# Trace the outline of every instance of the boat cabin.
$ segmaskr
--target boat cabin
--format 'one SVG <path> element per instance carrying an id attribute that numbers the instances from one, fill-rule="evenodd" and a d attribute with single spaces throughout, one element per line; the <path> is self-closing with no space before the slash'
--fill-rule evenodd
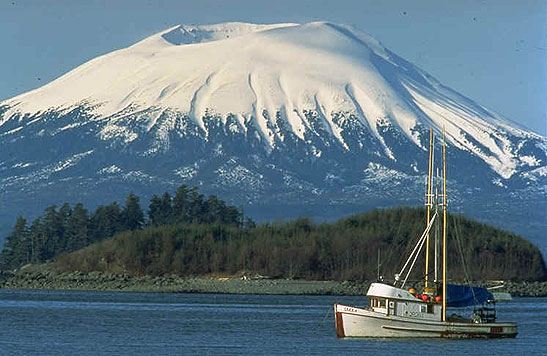
<path id="1" fill-rule="evenodd" d="M 370 303 L 370 308 L 374 311 L 389 316 L 394 316 L 407 317 L 425 320 L 433 320 L 440 321 L 442 317 L 442 304 L 431 299 L 434 298 L 427 298 L 425 301 L 406 290 L 382 283 L 372 283 L 367 293 Z"/>

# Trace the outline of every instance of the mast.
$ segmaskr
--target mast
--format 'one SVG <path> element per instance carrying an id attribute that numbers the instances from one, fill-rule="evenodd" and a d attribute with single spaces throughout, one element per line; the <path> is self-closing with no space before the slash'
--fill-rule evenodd
<path id="1" fill-rule="evenodd" d="M 431 126 L 430 129 L 430 134 L 429 155 L 428 176 L 427 185 L 426 208 L 426 226 L 428 226 L 430 221 L 430 214 L 432 202 L 432 190 L 431 183 L 432 179 L 433 153 L 433 131 Z M 430 234 L 428 233 L 426 238 L 425 259 L 425 276 L 424 287 L 427 288 L 429 280 L 429 246 Z"/>
<path id="2" fill-rule="evenodd" d="M 446 236 L 447 214 L 447 203 L 446 180 L 446 148 L 445 129 L 443 125 L 443 127 L 443 187 L 443 198 L 442 202 L 443 212 L 443 223 L 442 236 L 443 240 L 442 245 L 443 252 L 442 253 L 442 264 L 443 262 L 442 271 L 442 292 L 443 290 L 442 299 L 442 322 L 446 321 L 446 301 L 447 295 L 446 290 L 446 271 L 447 267 L 446 262 Z"/>
<path id="3" fill-rule="evenodd" d="M 438 287 L 438 283 L 439 279 L 438 277 L 438 273 L 439 261 L 438 263 L 439 255 L 439 224 L 435 224 L 434 239 L 434 280 L 436 288 Z M 435 201 L 435 214 L 438 214 L 439 196 L 439 185 L 440 179 L 439 170 L 437 167 L 435 178 Z"/>

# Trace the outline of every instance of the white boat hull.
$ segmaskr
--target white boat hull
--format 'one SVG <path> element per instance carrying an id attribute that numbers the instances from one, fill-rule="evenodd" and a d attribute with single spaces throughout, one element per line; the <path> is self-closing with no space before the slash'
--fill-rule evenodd
<path id="1" fill-rule="evenodd" d="M 336 330 L 338 338 L 353 337 L 406 337 L 429 338 L 500 338 L 515 337 L 517 333 L 517 326 L 513 323 L 473 323 L 445 322 L 419 319 L 383 314 L 372 310 L 339 304 L 334 304 Z"/>

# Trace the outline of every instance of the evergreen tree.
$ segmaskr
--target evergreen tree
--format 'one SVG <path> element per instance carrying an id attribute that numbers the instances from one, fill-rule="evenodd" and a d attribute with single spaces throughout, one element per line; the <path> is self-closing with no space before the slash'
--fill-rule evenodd
<path id="1" fill-rule="evenodd" d="M 118 204 L 115 202 L 107 206 L 99 206 L 92 215 L 90 227 L 92 231 L 91 235 L 93 241 L 99 241 L 112 236 L 116 233 L 124 230 L 124 227 L 122 217 L 122 212 Z"/>
<path id="2" fill-rule="evenodd" d="M 140 203 L 140 198 L 133 193 L 130 193 L 126 199 L 125 207 L 122 213 L 123 219 L 124 227 L 129 230 L 136 230 L 141 228 L 144 224 L 144 214 L 141 208 Z"/>
<path id="3" fill-rule="evenodd" d="M 64 233 L 63 219 L 57 210 L 55 205 L 45 208 L 44 215 L 42 221 L 43 229 L 44 249 L 43 251 L 44 255 L 42 258 L 46 260 L 54 257 L 57 251 L 61 250 L 60 246 L 61 247 L 63 243 Z"/>
<path id="4" fill-rule="evenodd" d="M 166 191 L 161 198 L 156 195 L 153 196 L 150 201 L 148 213 L 149 221 L 150 225 L 157 226 L 169 224 L 171 221 L 173 212 L 171 195 Z"/>
<path id="5" fill-rule="evenodd" d="M 149 223 L 150 225 L 157 226 L 161 225 L 161 200 L 158 196 L 154 194 L 151 199 L 149 205 L 148 215 Z"/>
<path id="6" fill-rule="evenodd" d="M 190 192 L 190 222 L 196 223 L 198 224 L 202 223 L 206 221 L 207 209 L 206 203 L 203 195 L 198 193 L 198 187 L 193 187 Z"/>
<path id="7" fill-rule="evenodd" d="M 71 215 L 68 222 L 66 237 L 67 235 L 67 243 L 66 241 L 67 249 L 70 251 L 76 250 L 86 246 L 90 243 L 90 233 L 89 229 L 90 225 L 89 216 L 87 209 L 85 209 L 81 203 L 75 205 Z"/>
<path id="8" fill-rule="evenodd" d="M 42 218 L 38 216 L 32 223 L 30 228 L 31 244 L 31 260 L 30 262 L 34 263 L 46 260 L 46 241 L 44 227 L 42 223 Z"/>
<path id="9" fill-rule="evenodd" d="M 220 200 L 214 195 L 210 195 L 207 200 L 206 203 L 207 210 L 205 216 L 204 222 L 208 223 L 221 222 L 225 223 L 225 211 L 226 207 L 224 202 Z"/>
<path id="10" fill-rule="evenodd" d="M 6 237 L 3 249 L 0 255 L 0 259 L 2 268 L 14 268 L 29 262 L 30 260 L 30 249 L 29 230 L 27 226 L 27 221 L 22 217 L 18 217 L 17 219 L 12 233 Z"/>
<path id="11" fill-rule="evenodd" d="M 186 223 L 192 221 L 191 214 L 191 204 L 190 200 L 188 187 L 185 185 L 181 185 L 177 190 L 173 199 L 173 222 L 180 223 Z"/>
<path id="12" fill-rule="evenodd" d="M 163 225 L 171 223 L 171 222 L 173 218 L 173 213 L 172 198 L 170 193 L 166 192 L 162 195 L 161 199 L 160 210 L 160 223 Z"/>
<path id="13" fill-rule="evenodd" d="M 242 225 L 243 215 L 236 206 L 229 206 L 225 208 L 223 214 L 223 222 L 227 224 L 233 225 L 240 226 Z M 254 225 L 254 223 L 251 219 L 247 219 L 248 226 Z"/>
<path id="14" fill-rule="evenodd" d="M 69 250 L 68 246 L 68 242 L 69 238 L 67 234 L 68 227 L 69 223 L 72 213 L 72 209 L 68 203 L 64 203 L 61 207 L 58 212 L 58 216 L 60 224 L 60 229 L 56 247 L 55 250 L 55 254 Z"/>

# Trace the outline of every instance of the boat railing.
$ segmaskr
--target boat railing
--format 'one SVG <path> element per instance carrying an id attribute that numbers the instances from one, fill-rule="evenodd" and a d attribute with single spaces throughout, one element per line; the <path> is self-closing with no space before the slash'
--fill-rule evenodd
<path id="1" fill-rule="evenodd" d="M 489 299 L 484 303 L 482 307 L 478 308 L 474 313 L 474 316 L 478 317 L 480 321 L 480 323 L 495 323 L 496 319 L 496 317 L 495 300 L 491 299 Z"/>

